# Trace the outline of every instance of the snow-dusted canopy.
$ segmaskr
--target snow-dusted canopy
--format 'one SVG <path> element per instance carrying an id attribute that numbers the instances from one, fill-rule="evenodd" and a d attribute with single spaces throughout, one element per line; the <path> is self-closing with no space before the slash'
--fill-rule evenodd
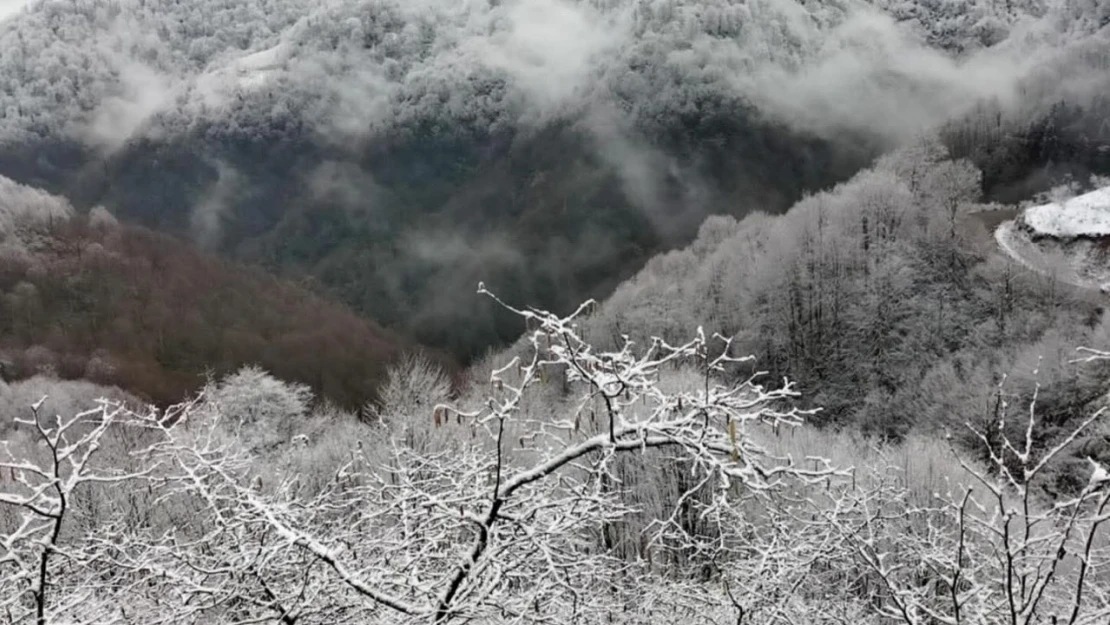
<path id="1" fill-rule="evenodd" d="M 347 138 L 434 117 L 491 127 L 518 122 L 541 122 L 596 106 L 618 108 L 644 121 L 695 109 L 704 97 L 746 100 L 775 119 L 825 133 L 848 127 L 902 139 L 964 110 L 980 98 L 1016 99 L 1015 84 L 1063 41 L 1074 43 L 1102 27 L 1103 10 L 1079 5 L 1046 12 L 1043 0 L 952 2 L 886 0 L 809 2 L 802 0 L 520 0 L 513 2 L 433 0 L 199 0 L 123 0 L 111 2 L 43 0 L 0 26 L 0 143 L 39 136 L 74 137 L 112 148 L 145 131 L 177 131 L 200 119 L 242 128 L 292 116 L 307 120 L 322 133 Z M 23 0 L 0 0 L 0 15 L 7 4 Z"/>

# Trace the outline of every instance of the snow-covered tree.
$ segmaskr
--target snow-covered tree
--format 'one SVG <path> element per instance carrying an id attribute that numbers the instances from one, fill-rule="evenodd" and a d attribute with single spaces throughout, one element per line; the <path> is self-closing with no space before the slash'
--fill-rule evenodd
<path id="1" fill-rule="evenodd" d="M 686 344 L 625 342 L 612 350 L 596 348 L 579 337 L 586 305 L 568 317 L 514 308 L 528 322 L 527 349 L 493 369 L 489 379 L 451 401 L 407 406 L 408 428 L 438 433 L 417 445 L 388 418 L 367 424 L 348 416 L 332 431 L 292 437 L 264 455 L 240 435 L 244 417 L 203 396 L 162 413 L 133 413 L 111 402 L 72 417 L 46 418 L 37 404 L 21 422 L 28 436 L 9 441 L 0 457 L 0 579 L 5 613 L 13 623 L 190 623 L 264 621 L 288 623 L 626 623 L 721 622 L 884 623 L 1101 623 L 1110 615 L 1101 529 L 1107 519 L 1106 467 L 1091 459 L 1077 493 L 1051 503 L 1036 496 L 1046 472 L 1103 413 L 1097 411 L 1047 449 L 1035 443 L 1036 405 L 1021 428 L 969 425 L 989 452 L 986 466 L 966 459 L 950 483 L 915 475 L 928 489 L 908 489 L 909 475 L 881 450 L 841 451 L 858 466 L 837 468 L 828 457 L 782 452 L 805 419 L 791 386 L 766 386 L 757 375 L 736 377 L 747 361 L 734 356 L 731 342 L 699 332 Z M 244 370 L 223 382 L 240 399 L 252 386 L 270 416 L 288 415 L 302 396 L 257 370 Z M 442 391 L 436 375 L 414 359 L 394 373 L 402 387 Z M 551 403 L 542 411 L 528 399 L 538 393 Z M 553 379 L 566 385 L 556 396 L 545 391 Z"/>
<path id="2" fill-rule="evenodd" d="M 215 410 L 236 427 L 241 429 L 242 434 L 252 447 L 260 449 L 270 448 L 290 439 L 295 431 L 299 422 L 308 416 L 313 394 L 306 385 L 279 380 L 258 366 L 248 365 L 229 375 L 207 389 L 203 409 Z"/>

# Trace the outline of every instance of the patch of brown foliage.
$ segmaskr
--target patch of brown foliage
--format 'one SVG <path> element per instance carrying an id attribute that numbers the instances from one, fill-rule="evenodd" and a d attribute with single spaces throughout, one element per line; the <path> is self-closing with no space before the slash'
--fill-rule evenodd
<path id="1" fill-rule="evenodd" d="M 161 405 L 175 402 L 204 384 L 206 371 L 219 375 L 249 363 L 258 364 L 280 378 L 309 384 L 319 396 L 353 408 L 372 398 L 389 363 L 416 345 L 341 306 L 259 270 L 209 256 L 178 240 L 136 226 L 95 226 L 82 216 L 40 232 L 31 242 L 30 255 L 0 255 L 0 355 L 6 379 L 19 379 L 50 369 L 65 379 L 85 378 L 98 383 L 116 385 Z"/>

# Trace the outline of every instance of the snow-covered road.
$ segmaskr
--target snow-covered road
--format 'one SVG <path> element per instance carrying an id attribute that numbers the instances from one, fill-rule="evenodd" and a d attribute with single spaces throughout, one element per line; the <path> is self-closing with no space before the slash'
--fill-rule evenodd
<path id="1" fill-rule="evenodd" d="M 1100 239 L 1110 236 L 1110 187 L 1104 187 L 1062 202 L 1051 203 L 1028 208 L 1015 219 L 1003 222 L 994 231 L 994 238 L 1001 250 L 1011 258 L 1028 269 L 1051 276 L 1074 286 L 1106 292 L 1110 289 L 1110 264 Z"/>

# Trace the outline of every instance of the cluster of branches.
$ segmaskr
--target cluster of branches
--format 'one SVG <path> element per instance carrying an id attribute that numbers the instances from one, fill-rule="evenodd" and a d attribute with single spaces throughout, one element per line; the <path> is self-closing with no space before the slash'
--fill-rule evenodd
<path id="1" fill-rule="evenodd" d="M 708 623 L 965 623 L 1104 622 L 1109 613 L 1101 535 L 1110 479 L 1101 467 L 1076 498 L 1045 507 L 1034 500 L 1029 485 L 1074 436 L 1043 456 L 1033 454 L 1031 433 L 1022 446 L 1008 441 L 1005 426 L 983 434 L 996 450 L 993 470 L 976 472 L 982 486 L 917 501 L 878 475 L 863 479 L 820 458 L 777 457 L 761 441 L 804 420 L 789 382 L 773 387 L 737 373 L 746 360 L 732 355 L 729 341 L 699 333 L 681 346 L 659 340 L 602 352 L 581 339 L 576 329 L 591 303 L 566 316 L 510 308 L 528 322 L 530 350 L 493 371 L 482 399 L 430 404 L 403 424 L 381 418 L 366 437 L 345 437 L 335 454 L 342 459 L 313 473 L 288 468 L 267 469 L 241 440 L 238 417 L 203 396 L 167 411 L 136 414 L 109 402 L 74 417 L 49 419 L 35 407 L 21 423 L 39 443 L 20 449 L 7 446 L 0 461 L 0 607 L 12 623 L 581 623 L 703 622 Z M 621 470 L 637 459 L 657 484 L 670 479 L 673 494 L 660 505 L 628 495 L 649 478 Z M 636 526 L 637 550 L 620 550 L 614 530 L 647 510 L 652 518 Z M 535 400 L 555 392 L 574 408 L 554 416 L 534 408 Z M 698 373 L 676 388 L 667 379 L 678 370 Z M 285 455 L 314 443 L 301 436 L 289 442 Z"/>

